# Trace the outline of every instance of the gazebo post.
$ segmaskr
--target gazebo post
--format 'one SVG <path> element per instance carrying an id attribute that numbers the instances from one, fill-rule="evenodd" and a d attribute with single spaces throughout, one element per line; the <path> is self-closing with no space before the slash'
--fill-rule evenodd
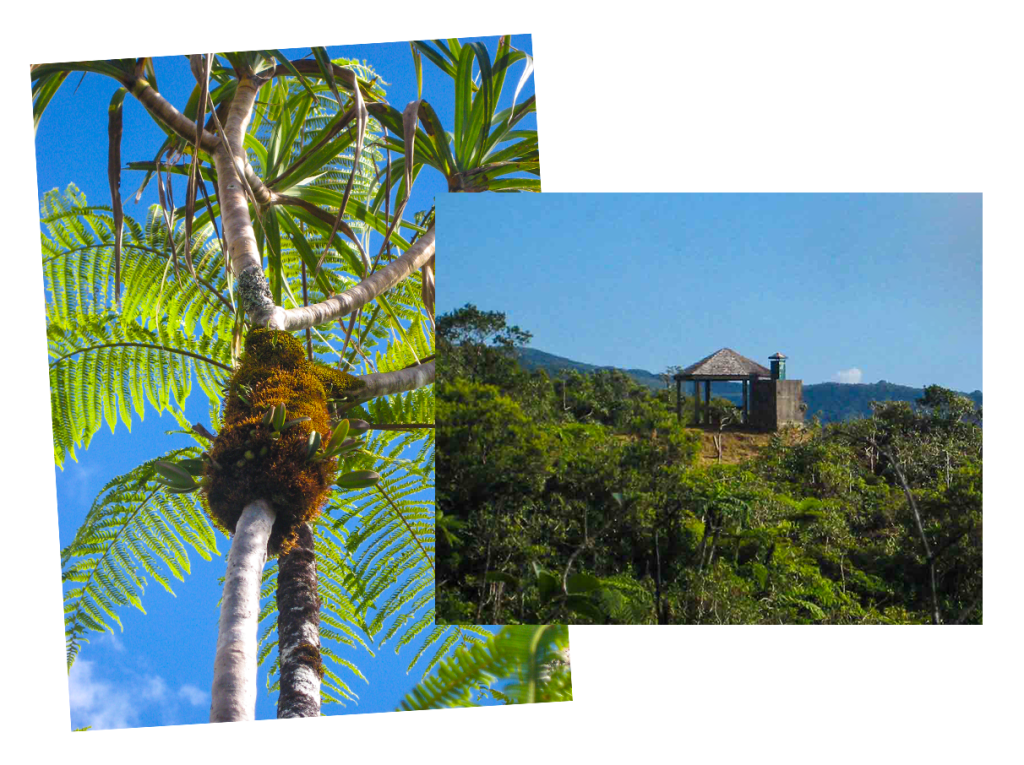
<path id="1" fill-rule="evenodd" d="M 694 390 L 695 412 L 695 424 L 699 425 L 701 422 L 701 412 L 699 388 L 699 381 L 695 379 L 693 380 Z"/>
<path id="2" fill-rule="evenodd" d="M 743 423 L 748 425 L 749 415 L 749 379 L 744 379 L 742 383 L 742 394 L 743 404 L 742 408 L 743 418 Z"/>
<path id="3" fill-rule="evenodd" d="M 710 380 L 705 380 L 705 406 L 706 424 L 711 425 L 710 414 L 710 404 L 711 382 Z"/>

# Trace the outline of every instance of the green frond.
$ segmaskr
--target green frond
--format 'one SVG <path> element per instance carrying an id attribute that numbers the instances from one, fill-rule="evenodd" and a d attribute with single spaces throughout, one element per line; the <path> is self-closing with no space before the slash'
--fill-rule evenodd
<path id="1" fill-rule="evenodd" d="M 526 703 L 571 700 L 571 674 L 562 652 L 568 648 L 568 628 L 563 625 L 542 626 L 508 626 L 487 640 L 457 649 L 455 653 L 438 663 L 436 672 L 423 680 L 401 703 L 400 710 L 433 709 L 476 705 L 483 692 L 511 703 Z M 450 630 L 442 645 L 447 644 L 456 634 L 452 628 L 438 628 Z M 492 687 L 498 683 L 505 683 L 501 691 Z"/>
<path id="2" fill-rule="evenodd" d="M 112 631 L 110 621 L 122 625 L 116 611 L 119 607 L 132 606 L 143 612 L 142 599 L 149 576 L 173 594 L 166 572 L 183 581 L 190 570 L 187 548 L 191 548 L 207 560 L 218 552 L 214 531 L 207 520 L 195 494 L 168 494 L 156 479 L 153 459 L 106 483 L 100 491 L 72 542 L 61 551 L 62 581 L 79 585 L 65 590 L 64 601 L 67 661 L 69 672 L 88 631 Z M 157 459 L 168 461 L 197 457 L 200 451 L 196 446 L 171 451 Z"/>
<path id="3" fill-rule="evenodd" d="M 124 229 L 123 304 L 119 306 L 113 301 L 113 218 L 107 209 L 87 206 L 84 196 L 71 184 L 64 195 L 48 191 L 42 202 L 42 219 L 47 232 L 42 237 L 43 263 L 47 300 L 47 334 L 50 356 L 50 384 L 55 463 L 62 468 L 66 453 L 75 459 L 75 448 L 85 448 L 104 422 L 114 433 L 118 419 L 131 429 L 133 409 L 142 420 L 146 401 L 159 413 L 171 406 L 171 398 L 182 409 L 191 390 L 193 372 L 212 404 L 222 395 L 213 381 L 215 373 L 230 370 L 230 337 L 233 318 L 229 303 L 223 296 L 222 269 L 216 240 L 203 241 L 210 231 L 198 229 L 192 256 L 203 284 L 189 276 L 165 282 L 167 231 L 153 210 L 144 228 L 126 216 Z"/>
<path id="4" fill-rule="evenodd" d="M 613 623 L 630 624 L 650 624 L 655 622 L 655 610 L 653 594 L 640 583 L 627 574 L 599 579 L 601 586 L 594 595 L 602 612 L 608 615 Z"/>
<path id="5" fill-rule="evenodd" d="M 172 396 L 177 407 L 183 409 L 191 388 L 193 370 L 199 370 L 198 377 L 208 396 L 220 395 L 209 385 L 213 371 L 229 369 L 230 349 L 228 340 L 193 339 L 164 325 L 150 330 L 135 324 L 123 324 L 114 316 L 99 317 L 91 315 L 76 323 L 50 322 L 47 331 L 51 360 L 50 379 L 55 462 L 62 468 L 65 450 L 74 457 L 74 447 L 85 448 L 104 421 L 114 433 L 118 418 L 130 429 L 132 421 L 128 402 L 142 420 L 146 401 L 159 413 L 172 407 Z"/>
<path id="6" fill-rule="evenodd" d="M 428 479 L 409 472 L 401 476 L 397 466 L 392 465 L 383 469 L 380 487 L 391 501 L 387 500 L 376 487 L 345 496 L 351 509 L 334 524 L 337 528 L 358 517 L 357 527 L 348 537 L 348 550 L 354 553 L 354 566 L 356 573 L 365 585 L 366 593 L 359 605 L 360 610 L 376 607 L 376 599 L 403 577 L 408 578 L 398 596 L 404 604 L 412 597 L 419 579 L 426 576 L 432 583 L 434 538 L 433 503 L 408 497 L 419 492 L 433 488 Z M 377 631 L 398 606 L 392 601 L 383 606 L 371 626 L 371 631 Z M 384 447 L 384 438 L 374 438 L 367 444 L 367 451 L 372 452 Z"/>

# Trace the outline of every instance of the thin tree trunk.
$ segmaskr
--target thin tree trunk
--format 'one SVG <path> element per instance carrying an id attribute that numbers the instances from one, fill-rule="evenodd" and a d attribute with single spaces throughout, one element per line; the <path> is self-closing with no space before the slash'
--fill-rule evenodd
<path id="1" fill-rule="evenodd" d="M 267 554 L 267 547 L 276 514 L 268 501 L 258 500 L 246 506 L 237 524 L 230 548 L 222 603 L 212 691 L 211 722 L 255 720 L 260 585 Z M 218 197 L 222 229 L 231 271 L 238 277 L 248 271 L 247 277 L 255 270 L 262 277 L 262 266 L 250 217 L 243 175 L 247 165 L 243 140 L 259 86 L 247 78 L 241 78 L 223 124 L 217 121 L 222 133 L 212 153 L 218 176 Z M 239 295 L 243 308 L 257 325 L 271 323 L 263 320 L 284 310 L 274 306 L 268 290 L 252 289 L 244 278 L 239 278 Z"/>
<path id="2" fill-rule="evenodd" d="M 218 201 L 220 205 L 220 215 L 232 271 L 237 276 L 251 266 L 262 266 L 249 212 L 241 166 L 245 157 L 244 138 L 258 90 L 251 80 L 243 79 L 239 82 L 224 125 L 224 134 L 214 153 L 214 158 L 218 179 Z"/>
<path id="3" fill-rule="evenodd" d="M 212 690 L 210 722 L 225 722 L 255 719 L 257 663 L 257 636 L 260 607 L 260 586 L 267 555 L 267 546 L 276 514 L 266 500 L 256 500 L 245 507 L 235 529 L 227 561 L 227 572 L 222 600 Z"/>

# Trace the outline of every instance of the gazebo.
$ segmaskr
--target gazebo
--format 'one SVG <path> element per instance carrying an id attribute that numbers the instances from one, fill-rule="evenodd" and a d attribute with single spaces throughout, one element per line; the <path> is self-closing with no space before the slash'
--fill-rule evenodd
<path id="1" fill-rule="evenodd" d="M 693 381 L 696 419 L 701 423 L 700 383 L 704 382 L 704 421 L 709 422 L 711 381 L 731 381 L 743 383 L 743 420 L 746 424 L 750 418 L 750 383 L 760 378 L 772 378 L 772 372 L 767 368 L 747 358 L 728 348 L 723 348 L 684 369 L 672 377 L 676 381 L 677 403 L 677 418 L 682 419 L 682 386 L 684 381 Z"/>
<path id="2" fill-rule="evenodd" d="M 693 380 L 697 422 L 709 423 L 710 390 L 712 381 L 734 381 L 743 383 L 743 401 L 742 412 L 744 424 L 766 431 L 776 431 L 784 427 L 802 425 L 806 407 L 802 401 L 802 380 L 787 380 L 785 355 L 777 353 L 769 357 L 771 369 L 766 368 L 728 348 L 723 348 L 686 368 L 674 376 L 677 388 L 677 419 L 682 420 L 682 383 Z M 701 417 L 700 384 L 704 381 L 705 417 Z"/>

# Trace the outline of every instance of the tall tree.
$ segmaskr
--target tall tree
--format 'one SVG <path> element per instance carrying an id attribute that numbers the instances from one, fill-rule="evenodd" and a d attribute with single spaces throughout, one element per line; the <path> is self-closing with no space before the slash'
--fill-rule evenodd
<path id="1" fill-rule="evenodd" d="M 55 459 L 87 444 L 105 419 L 111 429 L 150 406 L 172 412 L 195 443 L 117 477 L 104 488 L 72 543 L 62 553 L 65 580 L 79 585 L 65 592 L 69 671 L 86 631 L 108 629 L 119 605 L 141 605 L 145 573 L 169 588 L 163 566 L 180 579 L 188 569 L 186 544 L 205 557 L 217 550 L 211 522 L 233 535 L 222 607 L 211 720 L 253 718 L 256 670 L 277 642 L 281 689 L 279 716 L 319 715 L 320 700 L 350 697 L 346 684 L 321 661 L 355 668 L 319 642 L 322 636 L 353 645 L 380 633 L 406 644 L 432 622 L 433 508 L 416 495 L 433 484 L 433 216 L 415 224 L 405 216 L 412 186 L 424 166 L 443 172 L 450 190 L 538 190 L 536 132 L 515 127 L 535 107 L 532 97 L 499 112 L 496 107 L 510 65 L 525 62 L 515 101 L 533 64 L 503 36 L 493 63 L 484 45 L 453 40 L 411 44 L 419 82 L 422 56 L 452 75 L 456 86 L 455 130 L 447 133 L 423 93 L 402 112 L 390 106 L 373 71 L 312 48 L 313 60 L 289 60 L 278 51 L 191 55 L 195 89 L 181 112 L 159 95 L 152 58 L 34 65 L 32 73 L 36 122 L 71 71 L 106 75 L 118 83 L 109 106 L 110 208 L 89 206 L 76 188 L 47 194 L 43 203 L 44 263 L 50 295 L 47 306 Z M 168 136 L 152 161 L 128 163 L 158 187 L 160 200 L 143 226 L 123 214 L 120 193 L 121 107 L 131 92 Z M 428 672 L 459 639 L 472 644 L 490 636 L 485 630 L 430 633 L 416 660 L 435 645 Z M 183 419 L 193 375 L 210 400 L 211 430 Z M 173 206 L 173 175 L 186 178 L 185 205 Z M 276 578 L 277 606 L 258 607 Z M 375 253 L 370 247 L 370 232 L 382 237 Z M 270 620 L 258 641 L 257 624 Z M 268 554 L 280 564 L 264 569 Z"/>

